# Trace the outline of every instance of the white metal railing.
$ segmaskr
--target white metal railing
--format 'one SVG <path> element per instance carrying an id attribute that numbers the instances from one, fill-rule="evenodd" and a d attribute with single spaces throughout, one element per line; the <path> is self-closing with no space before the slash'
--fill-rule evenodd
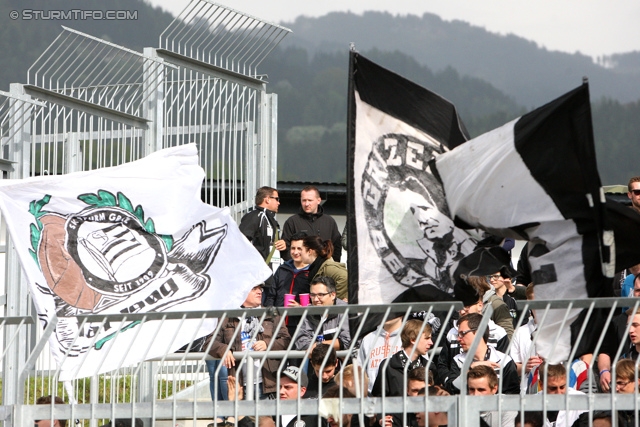
<path id="1" fill-rule="evenodd" d="M 205 0 L 192 0 L 179 19 L 173 22 L 161 37 L 160 48 L 147 48 L 139 52 L 66 27 L 29 69 L 26 84 L 13 83 L 10 92 L 0 92 L 0 162 L 3 178 L 26 178 L 30 176 L 61 174 L 112 166 L 136 160 L 162 148 L 193 142 L 197 143 L 207 179 L 203 184 L 202 197 L 205 202 L 219 206 L 229 206 L 236 220 L 248 210 L 258 186 L 276 184 L 276 94 L 266 94 L 266 84 L 257 73 L 257 67 L 264 58 L 290 31 Z M 72 387 L 59 388 L 54 379 L 57 367 L 48 355 L 48 348 L 38 324 L 18 325 L 5 322 L 0 331 L 3 394 L 0 399 L 0 421 L 13 415 L 14 410 L 3 405 L 32 405 L 41 393 L 84 396 L 93 410 L 101 404 L 119 405 L 128 400 L 124 391 L 149 377 L 150 366 L 145 365 L 75 382 Z M 36 318 L 11 242 L 2 240 L 0 249 L 4 270 L 0 286 L 0 305 L 4 318 Z M 165 373 L 163 397 L 199 378 L 175 381 L 171 365 L 159 364 L 158 368 Z M 190 362 L 192 366 L 180 364 L 175 371 L 196 373 L 204 378 L 207 374 L 202 363 Z M 200 24 L 211 19 L 223 27 L 206 29 Z M 137 391 L 148 398 L 153 390 L 147 387 Z M 221 16 L 234 17 L 232 21 L 220 20 Z M 91 414 L 91 424 L 96 425 L 97 419 Z"/>
<path id="2" fill-rule="evenodd" d="M 232 402 L 215 399 L 199 391 L 209 383 L 204 361 L 211 359 L 206 348 L 199 352 L 169 354 L 159 359 L 134 366 L 122 366 L 112 373 L 97 377 L 98 388 L 86 379 L 76 380 L 72 390 L 77 395 L 89 389 L 88 398 L 75 405 L 40 406 L 26 400 L 13 409 L 3 408 L 4 412 L 27 426 L 34 419 L 50 417 L 91 421 L 104 420 L 113 416 L 142 418 L 159 425 L 166 421 L 173 423 L 182 420 L 210 420 L 226 416 L 274 416 L 299 414 L 320 416 L 324 404 L 321 399 L 301 399 L 293 401 L 255 400 L 257 390 L 248 390 L 245 400 Z M 545 391 L 539 394 L 476 396 L 459 395 L 436 397 L 419 397 L 395 396 L 371 397 L 361 394 L 357 398 L 341 399 L 339 407 L 342 413 L 361 417 L 374 415 L 399 414 L 404 421 L 414 412 L 444 411 L 455 425 L 479 425 L 479 413 L 493 410 L 499 415 L 506 411 L 517 411 L 521 417 L 525 411 L 541 411 L 545 414 L 551 411 L 584 410 L 593 417 L 594 411 L 637 411 L 639 403 L 638 388 L 630 396 L 616 392 L 600 393 L 596 387 L 588 387 L 586 394 L 548 395 Z M 153 313 L 126 316 L 127 320 L 153 321 L 180 321 L 213 317 L 219 319 L 214 335 L 227 325 L 226 319 L 256 317 L 262 322 L 269 318 L 274 318 L 278 328 L 283 326 L 285 316 L 300 315 L 302 321 L 309 316 L 344 314 L 346 318 L 358 318 L 361 322 L 352 324 L 351 346 L 338 354 L 343 358 L 343 366 L 353 363 L 360 366 L 368 365 L 369 355 L 363 360 L 355 358 L 354 350 L 364 333 L 395 316 L 402 317 L 401 329 L 414 313 L 422 313 L 422 318 L 429 319 L 431 314 L 438 314 L 443 326 L 432 336 L 435 344 L 444 344 L 448 328 L 443 325 L 462 308 L 461 303 L 416 303 L 380 306 L 344 306 L 322 307 L 231 310 L 223 312 Z M 618 298 L 593 300 L 521 301 L 523 311 L 535 310 L 541 328 L 546 314 L 552 310 L 566 313 L 574 309 L 586 310 L 585 324 L 600 310 L 604 311 L 604 329 L 596 331 L 578 327 L 571 353 L 576 357 L 580 335 L 597 333 L 598 348 L 607 331 L 607 322 L 620 312 L 621 305 L 638 310 L 640 299 Z M 303 367 L 309 357 L 309 351 L 295 351 L 296 338 L 300 332 L 300 322 L 285 350 L 233 352 L 238 370 L 243 365 L 251 366 L 257 361 L 263 366 L 267 358 L 280 361 L 276 377 L 286 368 L 287 361 L 301 358 Z M 27 365 L 21 376 L 25 384 L 39 383 L 56 384 L 56 370 L 42 372 Z M 84 316 L 85 321 L 100 324 L 122 320 L 124 315 Z M 473 353 L 492 313 L 488 307 L 469 353 Z M 44 356 L 45 345 L 41 342 L 28 360 L 32 361 Z M 597 372 L 589 368 L 587 382 L 597 385 Z M 364 377 L 356 378 L 360 390 L 366 390 Z M 40 392 L 53 392 L 63 388 L 59 385 Z M 252 384 L 251 369 L 247 369 L 247 384 Z M 109 387 L 119 380 L 125 385 L 121 388 Z M 431 350 L 430 359 L 434 364 L 437 351 Z M 615 365 L 621 355 L 619 350 L 611 362 Z M 313 335 L 313 342 L 321 332 L 318 328 Z M 594 348 L 593 361 L 597 358 L 599 349 Z M 20 323 L 21 319 L 9 319 L 9 323 Z M 466 376 L 461 376 L 465 390 Z M 422 329 L 426 328 L 427 320 L 423 320 Z M 100 392 L 99 386 L 111 393 Z M 319 370 L 326 366 L 326 357 Z M 524 314 L 517 323 L 525 321 Z M 614 371 L 613 385 L 617 379 Z M 92 397 L 98 391 L 99 398 Z M 341 327 L 348 327 L 344 321 Z M 618 349 L 626 344 L 621 342 Z"/>

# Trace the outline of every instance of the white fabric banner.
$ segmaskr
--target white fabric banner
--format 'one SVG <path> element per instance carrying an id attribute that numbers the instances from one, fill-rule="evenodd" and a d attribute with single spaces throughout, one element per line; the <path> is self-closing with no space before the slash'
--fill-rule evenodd
<path id="1" fill-rule="evenodd" d="M 429 170 L 428 161 L 445 151 L 445 147 L 428 134 L 363 102 L 356 91 L 356 138 L 354 168 L 355 208 L 357 223 L 359 282 L 358 300 L 360 304 L 388 303 L 401 293 L 412 287 L 422 285 L 432 285 L 445 292 L 451 293 L 453 286 L 450 274 L 460 258 L 472 252 L 475 244 L 467 233 L 455 227 L 447 212 L 441 211 L 447 206 L 441 187 Z"/>
<path id="2" fill-rule="evenodd" d="M 471 140 L 436 159 L 436 166 L 442 180 L 452 216 L 460 218 L 470 225 L 482 228 L 497 236 L 523 238 L 512 227 L 521 227 L 532 243 L 544 246 L 544 252 L 528 258 L 532 272 L 552 271 L 542 283 L 536 283 L 535 294 L 536 299 L 568 299 L 588 297 L 582 255 L 583 238 L 578 232 L 575 222 L 564 217 L 550 196 L 536 180 L 516 149 L 514 141 L 514 127 L 518 120 L 514 121 Z M 551 310 L 545 316 L 545 322 L 539 329 L 536 351 L 551 363 L 559 363 L 567 358 L 571 349 L 571 337 L 569 326 L 578 316 L 581 310 L 575 309 L 567 313 L 563 310 Z M 465 173 L 460 173 L 461 165 L 465 165 Z"/>
<path id="3" fill-rule="evenodd" d="M 241 233 L 227 210 L 204 204 L 200 199 L 204 170 L 199 166 L 196 144 L 189 144 L 160 151 L 134 162 L 115 167 L 64 175 L 0 181 L 0 205 L 21 263 L 39 318 L 44 326 L 57 314 L 58 325 L 49 343 L 53 356 L 61 367 L 60 381 L 94 375 L 172 352 L 215 329 L 215 320 L 168 321 L 99 323 L 79 325 L 76 315 L 236 309 L 241 305 L 250 289 L 268 278 L 271 273 L 259 254 Z"/>

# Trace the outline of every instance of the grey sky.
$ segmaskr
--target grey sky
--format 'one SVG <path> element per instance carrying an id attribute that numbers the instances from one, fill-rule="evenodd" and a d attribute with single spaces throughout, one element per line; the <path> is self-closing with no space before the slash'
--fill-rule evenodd
<path id="1" fill-rule="evenodd" d="M 594 57 L 605 54 L 622 53 L 640 49 L 640 1 L 636 0 L 433 0 L 328 0 L 312 1 L 290 0 L 219 0 L 218 3 L 267 21 L 278 23 L 293 21 L 298 15 L 321 16 L 331 11 L 350 11 L 358 14 L 366 10 L 388 11 L 393 14 L 410 14 L 421 15 L 426 12 L 433 13 L 446 20 L 462 20 L 496 33 L 505 34 L 512 33 L 533 41 L 548 49 L 573 53 L 577 51 Z M 145 0 L 160 6 L 176 15 L 189 4 L 189 0 Z"/>

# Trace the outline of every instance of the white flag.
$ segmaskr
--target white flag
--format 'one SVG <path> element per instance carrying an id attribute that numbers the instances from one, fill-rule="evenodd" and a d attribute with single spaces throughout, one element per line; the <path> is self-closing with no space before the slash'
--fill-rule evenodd
<path id="1" fill-rule="evenodd" d="M 604 230 L 603 222 L 604 200 L 596 164 L 588 87 L 586 83 L 553 101 L 501 127 L 480 136 L 438 157 L 435 166 L 444 186 L 447 201 L 453 217 L 498 236 L 528 239 L 528 260 L 536 299 L 552 300 L 603 297 L 613 296 L 611 286 L 614 269 L 613 236 Z M 536 352 L 552 364 L 567 360 L 581 323 L 580 309 L 573 309 L 568 315 L 562 310 L 553 310 L 546 315 L 544 324 L 539 329 Z M 585 334 L 575 356 L 592 352 L 597 343 L 598 334 Z M 602 235 L 608 235 L 607 244 L 603 243 Z M 594 322 L 587 331 L 597 329 Z"/>
<path id="2" fill-rule="evenodd" d="M 226 210 L 207 205 L 200 201 L 201 186 L 205 173 L 199 165 L 196 145 L 190 144 L 160 151 L 138 161 L 115 167 L 65 175 L 0 181 L 0 205 L 25 274 L 40 319 L 45 325 L 57 314 L 59 323 L 50 341 L 51 352 L 61 368 L 60 380 L 90 376 L 172 352 L 196 338 L 211 333 L 216 321 L 172 321 L 98 323 L 79 325 L 76 315 L 238 309 L 252 287 L 268 278 L 270 272 L 263 260 L 242 234 Z"/>

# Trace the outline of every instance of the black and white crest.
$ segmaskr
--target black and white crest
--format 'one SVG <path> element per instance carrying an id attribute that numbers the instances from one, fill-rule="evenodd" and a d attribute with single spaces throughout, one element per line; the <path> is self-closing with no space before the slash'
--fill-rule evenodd
<path id="1" fill-rule="evenodd" d="M 455 263 L 473 249 L 474 244 L 465 232 L 455 227 L 452 221 L 441 184 L 428 165 L 431 160 L 466 140 L 464 130 L 452 105 L 437 95 L 369 61 L 356 53 L 352 53 L 352 68 L 350 116 L 352 124 L 350 128 L 349 173 L 350 211 L 348 227 L 350 243 L 354 241 L 357 254 L 349 253 L 349 283 L 358 283 L 358 287 L 350 288 L 349 300 L 361 303 L 379 303 L 390 302 L 407 290 L 422 285 L 431 285 L 449 294 L 452 290 L 451 272 Z"/>
<path id="2" fill-rule="evenodd" d="M 373 144 L 362 179 L 361 193 L 369 236 L 379 258 L 398 283 L 408 287 L 425 284 L 431 284 L 446 292 L 452 289 L 451 272 L 453 264 L 474 247 L 467 234 L 457 229 L 451 219 L 441 185 L 428 168 L 429 161 L 444 150 L 441 144 L 429 139 L 422 139 L 409 135 L 392 133 L 381 136 Z"/>

